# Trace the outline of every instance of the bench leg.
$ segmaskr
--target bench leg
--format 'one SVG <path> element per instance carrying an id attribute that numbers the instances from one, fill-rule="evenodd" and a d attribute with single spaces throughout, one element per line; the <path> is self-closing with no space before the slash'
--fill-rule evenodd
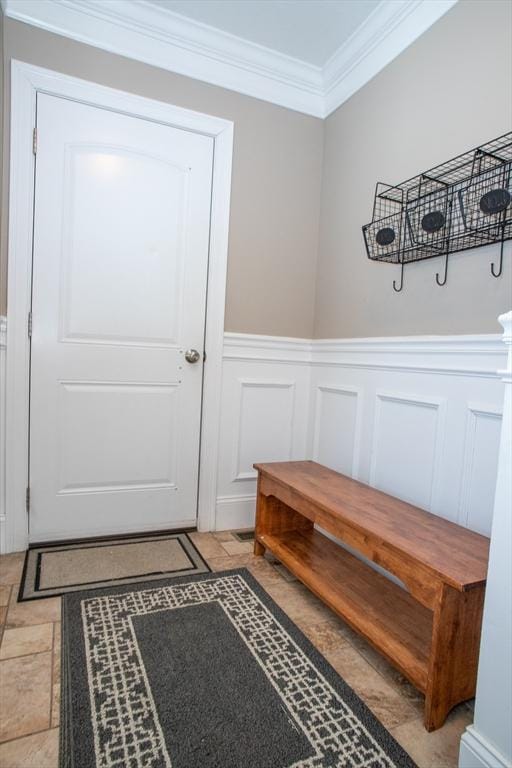
<path id="1" fill-rule="evenodd" d="M 263 544 L 255 539 L 254 546 L 254 555 L 257 556 L 263 556 L 265 552 L 265 548 Z"/>
<path id="2" fill-rule="evenodd" d="M 258 479 L 255 534 L 254 555 L 259 556 L 264 554 L 266 547 L 258 538 L 267 534 L 278 534 L 285 531 L 302 530 L 308 530 L 313 528 L 313 522 L 301 515 L 290 507 L 280 501 L 274 495 L 262 493 L 260 479 Z"/>
<path id="3" fill-rule="evenodd" d="M 261 493 L 259 479 L 258 484 L 256 508 L 256 518 L 255 533 L 254 556 L 262 556 L 265 552 L 265 546 L 258 540 L 258 536 L 273 532 L 278 521 L 279 511 L 279 502 L 275 497 L 265 495 Z"/>
<path id="4" fill-rule="evenodd" d="M 484 588 L 476 588 L 463 593 L 447 585 L 443 585 L 434 614 L 431 654 L 426 694 L 424 718 L 425 728 L 429 731 L 435 730 L 443 725 L 447 715 L 454 706 L 473 697 L 475 693 L 484 595 Z"/>
<path id="5" fill-rule="evenodd" d="M 256 490 L 256 523 L 254 533 L 254 553 L 256 557 L 260 557 L 265 554 L 265 548 L 262 543 L 258 539 L 259 534 L 264 533 L 265 527 L 265 520 L 269 517 L 265 508 L 267 499 L 268 498 L 261 493 L 261 476 L 258 472 L 258 484 Z"/>

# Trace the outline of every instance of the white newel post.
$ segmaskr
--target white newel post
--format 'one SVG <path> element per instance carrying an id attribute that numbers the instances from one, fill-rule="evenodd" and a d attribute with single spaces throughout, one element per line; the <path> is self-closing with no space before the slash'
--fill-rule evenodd
<path id="1" fill-rule="evenodd" d="M 5 554 L 6 550 L 6 521 L 5 476 L 5 428 L 6 404 L 5 393 L 6 371 L 6 343 L 7 329 L 6 318 L 0 315 L 0 555 Z"/>
<path id="2" fill-rule="evenodd" d="M 505 386 L 502 426 L 488 574 L 484 611 L 476 696 L 474 722 L 462 736 L 458 768 L 510 768 L 512 764 L 512 311 L 498 318 L 504 329 L 503 339 L 508 348 L 507 370 L 502 373 Z"/>

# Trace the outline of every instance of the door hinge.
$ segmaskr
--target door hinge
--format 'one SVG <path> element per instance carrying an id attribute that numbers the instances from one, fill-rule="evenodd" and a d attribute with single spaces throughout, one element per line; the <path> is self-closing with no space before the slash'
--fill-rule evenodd
<path id="1" fill-rule="evenodd" d="M 28 336 L 30 339 L 32 336 L 32 332 L 33 322 L 32 318 L 32 314 L 31 310 L 28 314 L 27 328 Z"/>
<path id="2" fill-rule="evenodd" d="M 30 510 L 30 488 L 31 487 L 27 486 L 26 491 L 26 508 L 27 514 Z"/>
<path id="3" fill-rule="evenodd" d="M 34 127 L 33 132 L 33 154 L 36 155 L 37 153 L 37 128 Z"/>

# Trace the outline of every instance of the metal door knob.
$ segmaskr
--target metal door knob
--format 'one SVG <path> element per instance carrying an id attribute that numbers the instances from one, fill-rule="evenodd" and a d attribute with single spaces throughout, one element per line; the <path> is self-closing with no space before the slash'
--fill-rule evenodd
<path id="1" fill-rule="evenodd" d="M 198 351 L 194 349 L 188 349 L 185 353 L 185 357 L 186 361 L 192 364 L 197 363 L 199 360 L 201 355 L 200 355 L 199 351 Z"/>

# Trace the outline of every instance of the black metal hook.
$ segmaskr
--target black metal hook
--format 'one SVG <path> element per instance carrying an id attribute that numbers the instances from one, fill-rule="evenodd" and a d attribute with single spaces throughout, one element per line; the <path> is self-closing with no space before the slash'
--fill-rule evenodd
<path id="1" fill-rule="evenodd" d="M 404 264 L 402 261 L 401 265 L 400 282 L 400 286 L 398 289 L 396 286 L 396 282 L 397 281 L 393 280 L 393 290 L 396 292 L 400 292 L 403 288 L 403 278 L 404 268 Z"/>
<path id="2" fill-rule="evenodd" d="M 445 285 L 447 280 L 448 260 L 448 254 L 446 254 L 445 257 L 445 261 L 444 276 L 442 282 L 439 278 L 439 273 L 436 273 L 436 282 L 439 286 L 443 286 Z"/>
<path id="3" fill-rule="evenodd" d="M 500 253 L 499 268 L 497 274 L 495 271 L 494 266 L 495 266 L 493 261 L 491 264 L 491 272 L 492 276 L 496 278 L 500 277 L 502 273 L 503 263 L 504 241 L 502 238 L 501 242 Z"/>

